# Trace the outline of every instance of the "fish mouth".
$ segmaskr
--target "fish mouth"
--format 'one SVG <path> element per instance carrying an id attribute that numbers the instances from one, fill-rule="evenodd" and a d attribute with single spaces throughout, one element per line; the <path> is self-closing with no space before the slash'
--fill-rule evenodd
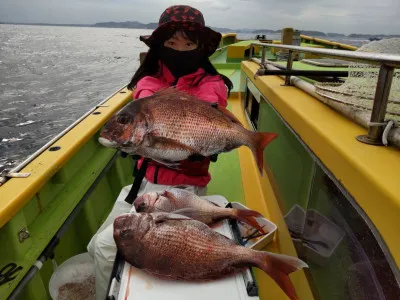
<path id="1" fill-rule="evenodd" d="M 98 142 L 99 140 L 99 143 L 106 147 L 117 148 L 119 144 L 118 143 L 107 139 L 102 137 L 99 137 Z"/>
<path id="2" fill-rule="evenodd" d="M 114 223 L 114 228 L 116 229 L 120 229 L 128 227 L 131 223 L 132 214 L 130 213 L 125 213 L 116 217 L 113 223 Z"/>
<path id="3" fill-rule="evenodd" d="M 134 202 L 133 203 L 133 204 L 135 208 L 136 212 L 141 212 L 139 211 L 140 203 L 141 205 L 144 201 L 144 200 L 143 196 L 138 196 L 140 197 L 136 198 Z"/>

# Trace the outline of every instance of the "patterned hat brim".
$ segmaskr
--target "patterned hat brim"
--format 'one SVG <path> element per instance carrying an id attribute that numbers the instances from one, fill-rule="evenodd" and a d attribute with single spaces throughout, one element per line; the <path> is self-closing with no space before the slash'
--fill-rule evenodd
<path id="1" fill-rule="evenodd" d="M 202 39 L 205 43 L 206 51 L 208 56 L 212 55 L 218 47 L 220 43 L 222 37 L 221 33 L 215 31 L 208 27 L 202 25 L 198 23 L 189 21 L 185 22 L 178 22 L 172 21 L 164 24 L 160 26 L 153 31 L 151 35 L 144 36 L 140 36 L 140 40 L 145 43 L 148 47 L 152 47 L 160 44 L 160 41 L 163 41 L 167 35 L 169 33 L 173 30 L 185 30 L 198 32 L 199 34 L 204 35 Z"/>

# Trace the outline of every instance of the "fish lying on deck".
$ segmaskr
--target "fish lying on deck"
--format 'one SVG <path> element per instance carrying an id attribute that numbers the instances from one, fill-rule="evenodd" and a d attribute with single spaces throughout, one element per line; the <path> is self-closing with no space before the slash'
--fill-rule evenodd
<path id="1" fill-rule="evenodd" d="M 295 288 L 287 275 L 307 266 L 303 261 L 294 257 L 255 250 L 238 245 L 233 241 L 209 228 L 206 224 L 181 215 L 169 213 L 130 213 L 117 217 L 114 222 L 114 240 L 123 258 L 132 265 L 159 278 L 167 279 L 193 281 L 206 280 L 212 280 L 232 275 L 253 266 L 258 267 L 272 277 L 275 281 L 291 299 L 297 299 Z"/>
<path id="2" fill-rule="evenodd" d="M 168 88 L 158 92 L 151 96 L 133 101 L 126 106 L 109 120 L 101 132 L 99 141 L 102 145 L 119 149 L 129 154 L 135 154 L 152 159 L 166 165 L 179 167 L 179 161 L 198 156 L 208 157 L 212 155 L 230 151 L 243 145 L 249 146 L 256 158 L 258 167 L 262 174 L 263 164 L 263 149 L 278 135 L 274 133 L 262 133 L 250 131 L 244 128 L 234 115 L 224 108 L 215 106 L 177 89 L 173 88 Z"/>
<path id="3" fill-rule="evenodd" d="M 183 215 L 202 222 L 206 224 L 212 224 L 223 219 L 232 218 L 244 222 L 257 229 L 262 233 L 266 233 L 257 222 L 254 217 L 262 217 L 261 213 L 251 210 L 243 209 L 223 208 L 207 200 L 202 198 L 191 192 L 178 188 L 174 188 L 169 191 L 165 191 L 160 193 L 156 192 L 149 192 L 138 197 L 134 202 L 135 207 L 137 212 L 145 212 L 149 213 L 156 212 L 172 212 Z"/>

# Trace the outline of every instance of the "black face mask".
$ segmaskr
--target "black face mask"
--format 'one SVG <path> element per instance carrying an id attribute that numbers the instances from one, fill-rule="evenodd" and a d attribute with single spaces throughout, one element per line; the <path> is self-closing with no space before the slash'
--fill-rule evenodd
<path id="1" fill-rule="evenodd" d="M 164 63 L 174 76 L 176 78 L 189 74 L 196 72 L 199 67 L 200 67 L 200 63 L 204 55 L 199 49 L 196 49 L 188 51 L 178 51 L 171 48 L 166 47 L 162 47 L 160 54 L 160 60 Z"/>

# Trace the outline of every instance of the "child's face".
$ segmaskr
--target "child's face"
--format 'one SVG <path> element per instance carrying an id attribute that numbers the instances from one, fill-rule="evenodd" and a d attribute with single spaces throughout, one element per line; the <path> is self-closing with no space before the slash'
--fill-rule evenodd
<path id="1" fill-rule="evenodd" d="M 179 51 L 188 51 L 193 50 L 197 48 L 197 44 L 188 39 L 182 31 L 177 31 L 172 37 L 164 42 L 164 46 Z"/>

